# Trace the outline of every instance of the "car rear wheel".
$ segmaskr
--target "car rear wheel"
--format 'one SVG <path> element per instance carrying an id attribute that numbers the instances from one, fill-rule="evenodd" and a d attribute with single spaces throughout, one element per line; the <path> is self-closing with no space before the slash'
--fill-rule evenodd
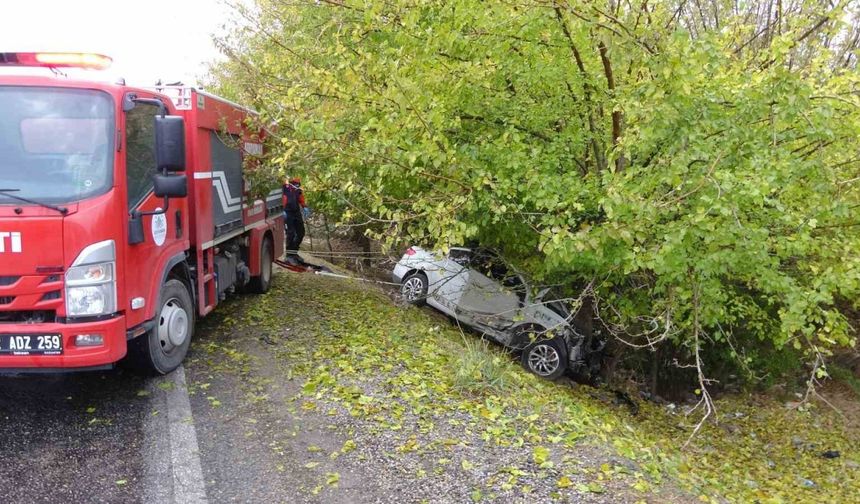
<path id="1" fill-rule="evenodd" d="M 401 284 L 401 294 L 404 300 L 411 304 L 418 306 L 422 306 L 426 304 L 426 300 L 428 289 L 428 280 L 426 275 L 422 272 L 415 272 L 405 277 Z"/>
<path id="2" fill-rule="evenodd" d="M 528 345 L 523 351 L 521 359 L 522 365 L 529 371 L 543 378 L 550 380 L 554 380 L 560 377 L 564 374 L 568 367 L 567 358 L 567 353 L 563 339 L 558 337 L 547 339 L 538 339 Z"/>

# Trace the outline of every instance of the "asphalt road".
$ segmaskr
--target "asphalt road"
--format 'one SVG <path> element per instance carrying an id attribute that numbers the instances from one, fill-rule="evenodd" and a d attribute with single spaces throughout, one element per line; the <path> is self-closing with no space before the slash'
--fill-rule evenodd
<path id="1" fill-rule="evenodd" d="M 185 380 L 185 371 L 183 367 L 164 377 L 146 378 L 120 369 L 108 372 L 72 374 L 0 376 L 0 503 L 64 503 L 75 502 L 98 503 L 168 503 L 197 504 L 207 502 L 194 421 Z"/>
<path id="2" fill-rule="evenodd" d="M 165 377 L 147 378 L 120 368 L 109 372 L 41 375 L 34 374 L 0 375 L 0 503 L 173 503 L 193 504 L 231 500 L 243 502 L 274 502 L 288 492 L 272 469 L 272 455 L 264 437 L 250 439 L 245 436 L 247 426 L 235 421 L 235 412 L 227 409 L 214 409 L 203 395 L 189 396 L 186 384 L 185 369 L 181 368 Z M 226 400 L 240 385 L 229 379 L 212 387 L 211 391 Z M 207 374 L 207 364 L 199 362 L 196 372 Z M 200 429 L 203 443 L 197 442 Z"/>
<path id="3" fill-rule="evenodd" d="M 151 412 L 152 394 L 147 392 L 147 379 L 118 370 L 104 373 L 0 376 L 0 503 L 139 502 L 143 493 L 144 460 L 140 455 L 144 445 L 144 420 Z"/>

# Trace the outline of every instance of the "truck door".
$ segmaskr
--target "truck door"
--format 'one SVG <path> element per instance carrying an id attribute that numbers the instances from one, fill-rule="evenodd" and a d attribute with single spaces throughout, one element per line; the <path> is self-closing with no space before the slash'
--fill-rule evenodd
<path id="1" fill-rule="evenodd" d="M 169 259 L 185 250 L 187 222 L 186 198 L 171 198 L 166 213 L 142 216 L 144 241 L 140 243 L 117 245 L 126 250 L 124 274 L 127 298 L 119 301 L 120 307 L 124 301 L 129 327 L 138 324 L 153 316 L 156 310 L 157 296 L 163 268 Z M 135 211 L 154 211 L 163 207 L 163 200 L 153 195 L 153 176 L 156 172 L 155 143 L 155 116 L 160 114 L 159 106 L 147 103 L 138 103 L 124 114 L 124 139 L 122 145 L 125 161 L 125 179 L 117 182 L 124 184 L 129 215 Z M 155 98 L 144 93 L 137 93 L 138 98 Z"/>

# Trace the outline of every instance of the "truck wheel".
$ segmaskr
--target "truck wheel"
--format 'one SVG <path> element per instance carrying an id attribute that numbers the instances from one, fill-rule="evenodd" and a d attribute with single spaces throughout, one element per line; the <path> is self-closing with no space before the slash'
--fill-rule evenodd
<path id="1" fill-rule="evenodd" d="M 539 339 L 529 344 L 523 351 L 521 359 L 522 365 L 529 371 L 543 378 L 550 380 L 554 380 L 562 376 L 568 367 L 567 358 L 567 352 L 563 339 L 559 337 L 555 337 L 550 339 Z"/>
<path id="2" fill-rule="evenodd" d="M 260 275 L 251 278 L 249 285 L 251 292 L 262 294 L 270 290 L 273 266 L 273 248 L 271 239 L 267 236 L 262 240 L 260 255 Z"/>
<path id="3" fill-rule="evenodd" d="M 136 367 L 157 374 L 167 374 L 174 370 L 181 364 L 187 353 L 194 330 L 194 319 L 193 302 L 186 286 L 180 280 L 172 279 L 163 284 L 159 297 L 161 305 L 155 318 L 155 326 L 147 333 L 131 341 L 129 347 L 129 356 Z"/>

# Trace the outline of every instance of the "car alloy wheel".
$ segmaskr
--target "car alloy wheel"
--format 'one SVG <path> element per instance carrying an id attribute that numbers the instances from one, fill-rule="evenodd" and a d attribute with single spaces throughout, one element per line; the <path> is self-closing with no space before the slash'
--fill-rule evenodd
<path id="1" fill-rule="evenodd" d="M 551 375 L 558 370 L 561 360 L 559 353 L 553 346 L 546 344 L 538 344 L 531 349 L 528 356 L 528 364 L 530 369 L 536 374 L 543 377 Z"/>
<path id="2" fill-rule="evenodd" d="M 401 293 L 408 301 L 413 302 L 418 301 L 423 296 L 424 288 L 422 277 L 415 275 L 405 281 L 401 288 Z"/>

